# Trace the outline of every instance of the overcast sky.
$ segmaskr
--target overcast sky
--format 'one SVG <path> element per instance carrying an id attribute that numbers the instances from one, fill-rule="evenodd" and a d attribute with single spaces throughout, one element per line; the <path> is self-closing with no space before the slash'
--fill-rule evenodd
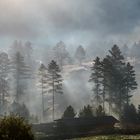
<path id="1" fill-rule="evenodd" d="M 115 39 L 117 40 L 134 41 L 140 39 L 140 0 L 0 0 L 0 43 L 1 47 L 6 46 L 12 43 L 14 39 L 25 40 L 29 40 L 36 44 L 54 44 L 61 40 L 62 40 L 68 44 L 83 44 L 88 46 L 91 42 L 103 40 L 111 40 Z"/>

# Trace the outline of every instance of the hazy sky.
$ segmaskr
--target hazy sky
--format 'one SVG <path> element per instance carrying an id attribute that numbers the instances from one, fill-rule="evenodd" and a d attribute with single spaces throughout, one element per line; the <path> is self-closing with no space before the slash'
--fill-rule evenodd
<path id="1" fill-rule="evenodd" d="M 16 39 L 23 40 L 29 40 L 37 44 L 47 44 L 54 43 L 54 44 L 60 40 L 62 40 L 67 43 L 76 44 L 82 44 L 87 45 L 94 41 L 106 40 L 110 40 L 115 39 L 119 40 L 121 39 L 127 41 L 139 40 L 140 28 L 140 0 L 0 0 L 0 43 L 1 47 L 11 44 L 12 41 Z"/>

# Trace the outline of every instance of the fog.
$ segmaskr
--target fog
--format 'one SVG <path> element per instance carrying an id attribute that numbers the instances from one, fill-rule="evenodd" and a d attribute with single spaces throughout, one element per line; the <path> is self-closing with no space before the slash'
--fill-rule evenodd
<path id="1" fill-rule="evenodd" d="M 6 0 L 4 1 L 0 1 L 0 36 L 1 36 L 0 41 L 1 47 L 6 47 L 10 45 L 11 41 L 16 39 L 21 40 L 29 40 L 35 43 L 35 45 L 41 47 L 47 44 L 53 46 L 57 42 L 61 40 L 65 41 L 70 47 L 82 44 L 86 46 L 92 45 L 94 47 L 92 43 L 98 41 L 116 41 L 120 40 L 125 42 L 125 43 L 139 40 L 139 31 L 140 33 L 139 24 L 140 17 L 139 4 L 139 0 L 132 1 L 130 0 L 121 0 L 112 2 L 111 0 L 104 0 L 106 1 L 98 0 L 76 0 L 78 1 L 70 0 L 66 1 L 62 0 L 46 0 L 42 1 L 38 0 L 29 0 L 31 1 L 23 0 Z"/>
<path id="2" fill-rule="evenodd" d="M 22 98 L 21 103 L 25 103 L 32 114 L 37 115 L 40 120 L 42 108 L 41 105 L 41 91 L 37 85 L 38 81 L 38 69 L 42 63 L 47 67 L 51 60 L 57 60 L 54 53 L 54 49 L 60 41 L 62 46 L 66 49 L 67 57 L 62 67 L 63 87 L 63 95 L 56 95 L 55 100 L 56 107 L 55 118 L 60 118 L 63 112 L 68 105 L 72 105 L 77 111 L 87 104 L 91 104 L 92 92 L 92 87 L 88 81 L 91 72 L 90 68 L 94 59 L 98 56 L 102 59 L 108 54 L 108 50 L 115 44 L 119 46 L 125 56 L 126 61 L 130 61 L 135 68 L 139 85 L 140 79 L 139 75 L 140 45 L 139 41 L 140 27 L 140 0 L 119 0 L 115 1 L 109 0 L 66 0 L 42 0 L 44 1 L 36 0 L 0 0 L 0 52 L 6 52 L 11 60 L 14 53 L 19 52 L 23 55 L 25 63 L 31 68 L 31 78 L 26 81 L 22 81 L 26 87 L 24 90 L 25 94 Z M 45 102 L 46 118 L 47 121 L 51 120 L 52 112 L 52 103 L 51 99 L 52 95 L 48 95 L 46 94 L 44 98 Z M 75 53 L 79 45 L 82 45 L 86 53 L 85 58 L 80 65 L 75 57 Z M 15 99 L 15 82 L 12 74 L 10 71 L 10 97 L 9 102 L 13 102 Z M 139 94 L 139 87 L 135 92 L 132 102 L 136 105 L 138 105 L 140 101 Z M 28 41 L 31 43 L 29 48 L 24 44 Z M 128 50 L 124 50 L 124 45 L 128 45 Z M 18 45 L 14 44 L 13 41 L 17 39 Z"/>
<path id="3" fill-rule="evenodd" d="M 13 41 L 10 46 L 6 49 L 10 59 L 12 59 L 12 57 L 16 52 L 20 52 L 24 57 L 24 61 L 26 65 L 30 66 L 31 72 L 31 78 L 23 80 L 23 83 L 21 83 L 24 89 L 24 93 L 21 98 L 20 104 L 25 104 L 29 110 L 31 115 L 37 116 L 39 121 L 42 121 L 41 115 L 42 113 L 42 102 L 41 89 L 38 85 L 39 81 L 38 69 L 39 71 L 40 64 L 45 64 L 46 68 L 53 58 L 59 65 L 59 60 L 57 60 L 54 50 L 54 48 L 60 47 L 58 51 L 64 47 L 65 51 L 61 55 L 66 51 L 68 57 L 72 61 L 68 61 L 68 59 L 64 58 L 65 60 L 61 70 L 61 74 L 63 79 L 63 94 L 55 94 L 55 119 L 61 118 L 62 115 L 67 106 L 72 105 L 77 112 L 86 105 L 89 104 L 96 106 L 92 101 L 94 93 L 93 94 L 91 82 L 89 84 L 89 79 L 91 72 L 91 66 L 93 65 L 93 61 L 98 55 L 101 59 L 110 53 L 108 51 L 113 45 L 113 41 L 107 42 L 99 42 L 93 43 L 95 47 L 89 46 L 87 47 L 83 46 L 84 50 L 85 48 L 86 55 L 84 59 L 80 65 L 75 57 L 76 49 L 79 47 L 77 46 L 71 50 L 66 43 L 61 41 L 56 43 L 54 46 L 44 47 L 40 48 L 33 43 L 21 41 Z M 117 43 L 122 51 L 122 55 L 123 53 L 127 62 L 128 60 L 134 67 L 136 71 L 136 75 L 138 83 L 138 87 L 140 82 L 139 73 L 139 58 L 140 60 L 139 52 L 137 56 L 135 55 L 139 50 L 140 44 L 137 42 L 132 44 L 134 45 L 128 44 L 128 50 L 123 46 L 127 46 L 119 41 Z M 45 120 L 46 121 L 52 121 L 52 94 L 48 92 L 44 96 Z M 10 73 L 10 83 L 9 81 L 10 86 L 9 99 L 11 103 L 16 101 L 16 90 L 15 79 L 12 73 Z M 133 92 L 135 93 L 131 101 L 137 106 L 139 103 L 139 88 Z M 30 44 L 27 48 L 26 44 Z M 133 49 L 133 54 L 132 52 Z"/>

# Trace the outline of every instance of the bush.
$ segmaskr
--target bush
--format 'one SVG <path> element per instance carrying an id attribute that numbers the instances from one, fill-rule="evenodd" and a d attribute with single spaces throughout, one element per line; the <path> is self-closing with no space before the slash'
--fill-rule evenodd
<path id="1" fill-rule="evenodd" d="M 0 140 L 34 140 L 34 136 L 31 130 L 31 126 L 21 117 L 12 115 L 13 116 L 7 116 L 1 119 L 0 122 Z"/>

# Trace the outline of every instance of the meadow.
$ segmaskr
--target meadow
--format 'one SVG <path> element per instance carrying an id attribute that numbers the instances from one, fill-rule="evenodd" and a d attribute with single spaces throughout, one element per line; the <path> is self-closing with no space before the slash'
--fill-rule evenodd
<path id="1" fill-rule="evenodd" d="M 108 136 L 96 136 L 84 138 L 78 138 L 72 140 L 140 140 L 140 135 L 112 135 Z"/>

